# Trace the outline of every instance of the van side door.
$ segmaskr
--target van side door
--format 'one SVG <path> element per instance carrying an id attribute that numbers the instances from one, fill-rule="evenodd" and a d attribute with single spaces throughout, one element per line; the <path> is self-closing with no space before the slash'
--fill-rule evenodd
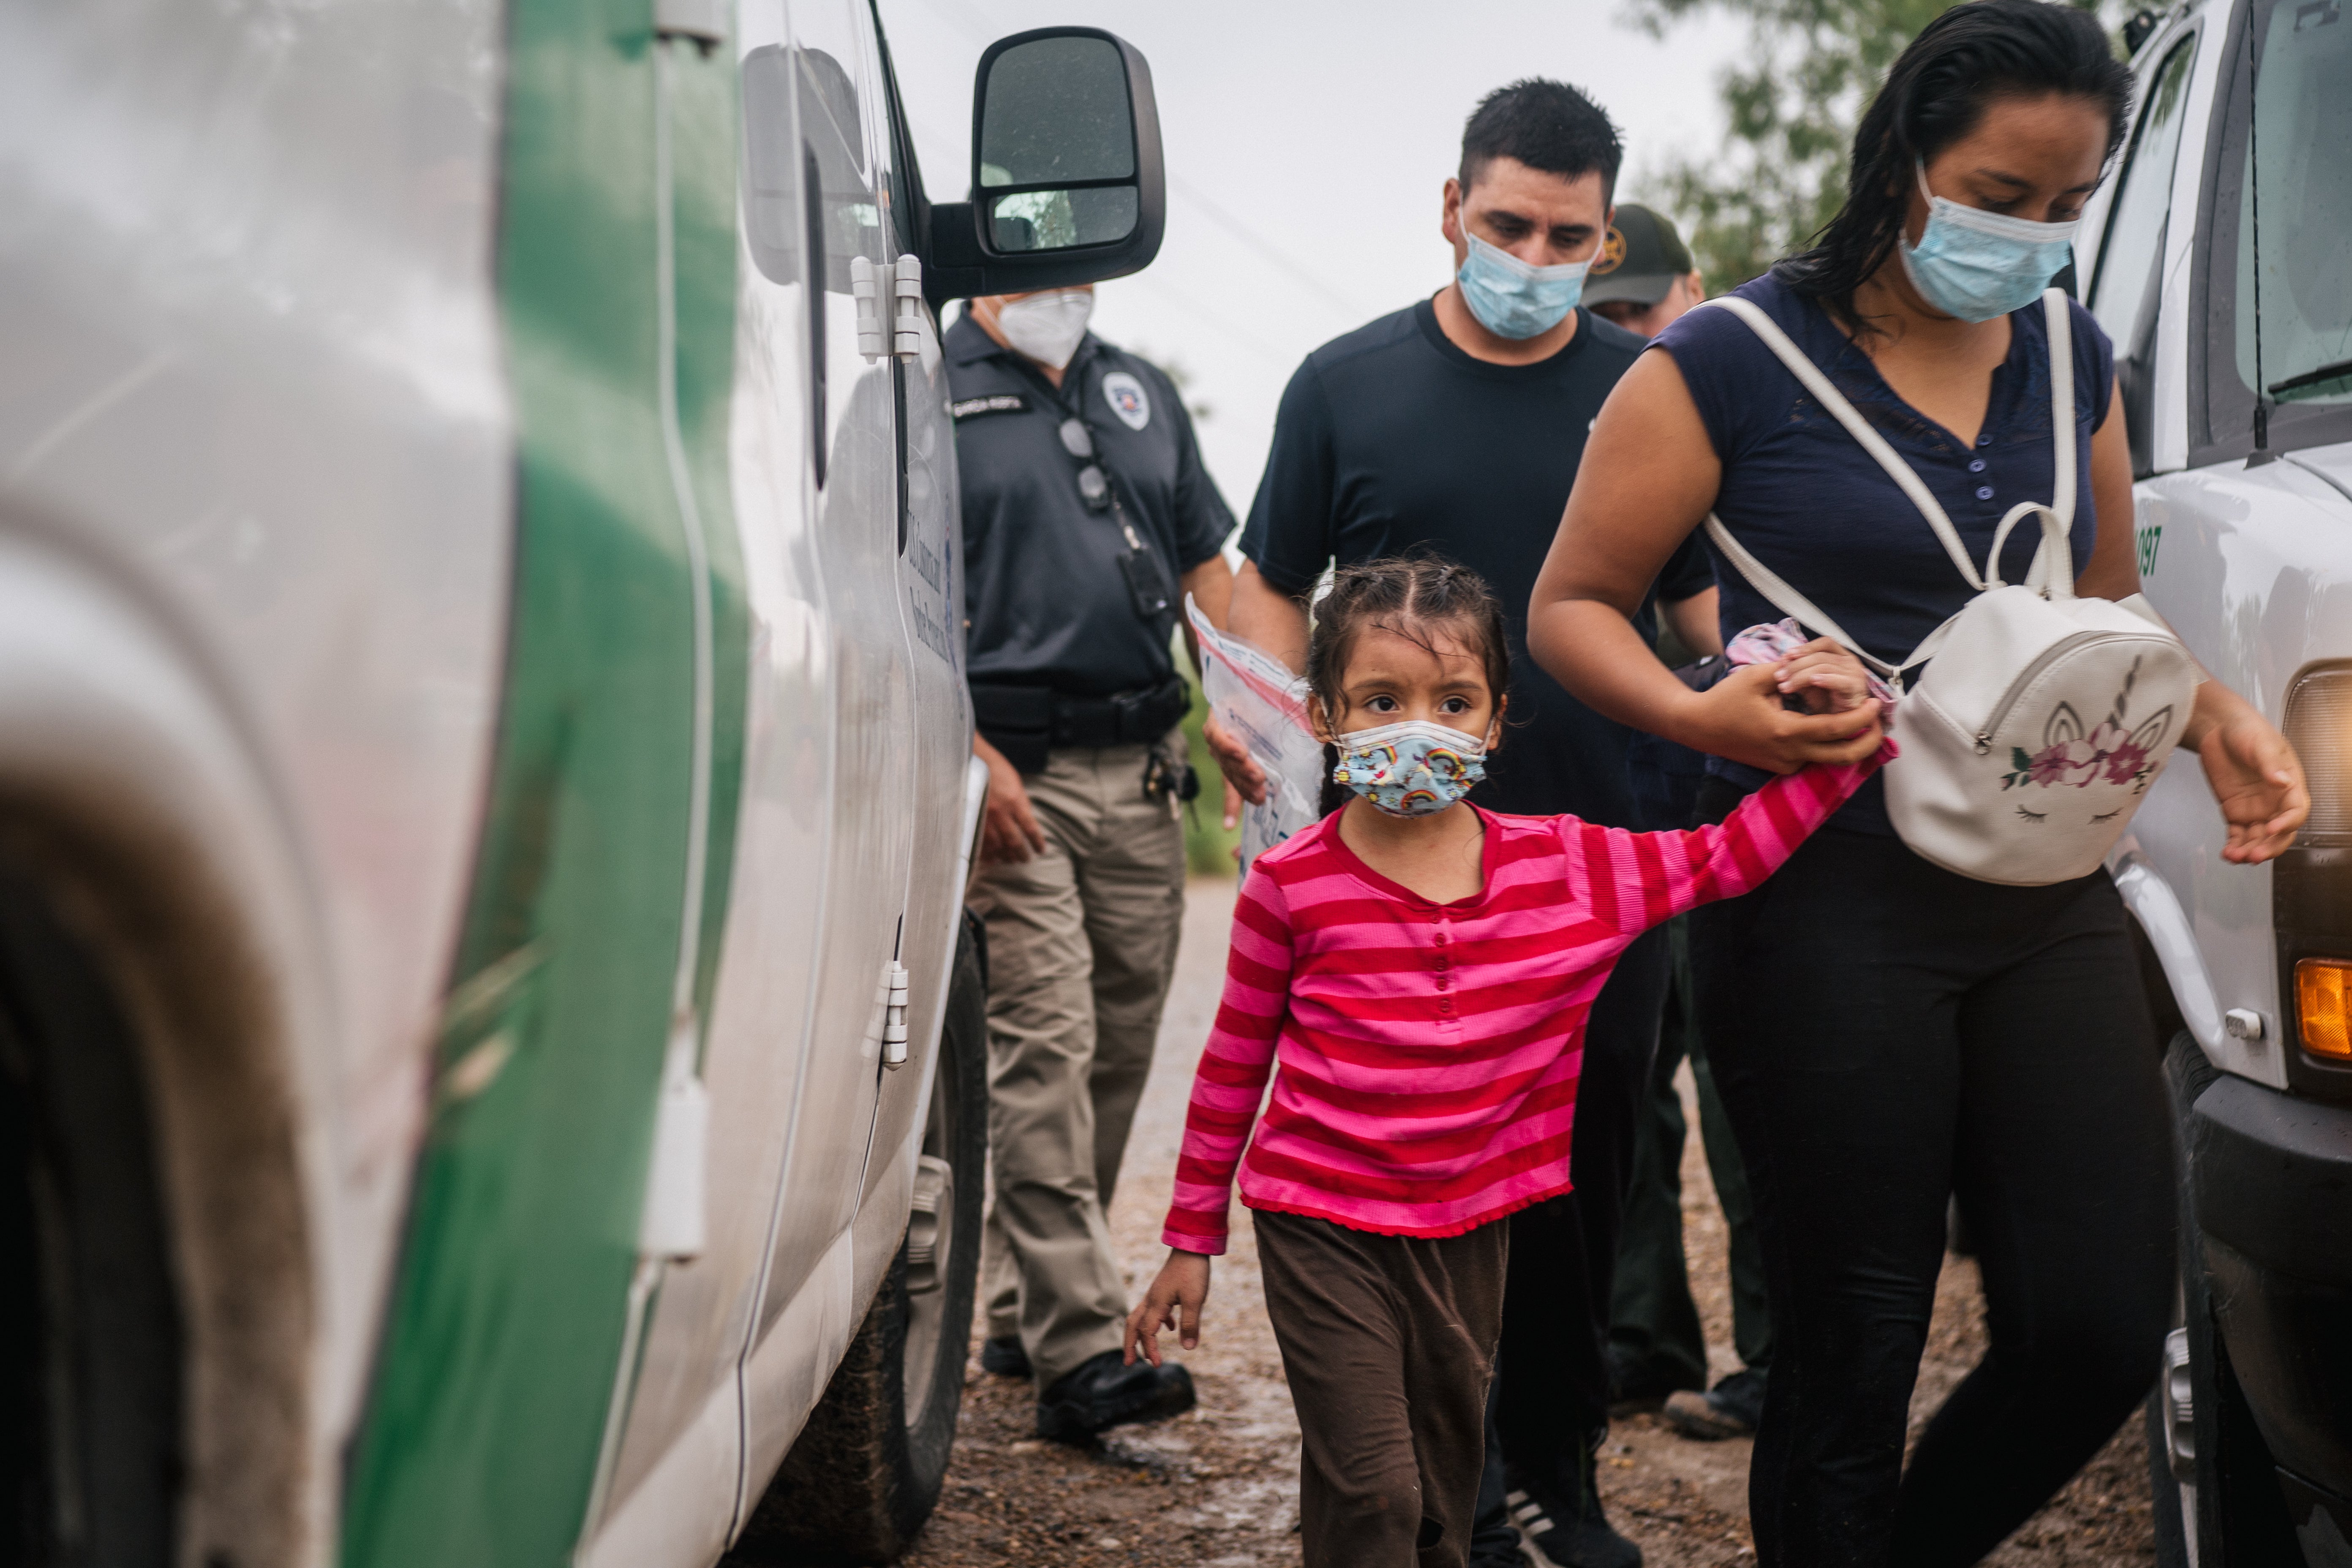
<path id="1" fill-rule="evenodd" d="M 823 913 L 807 1014 L 806 1065 L 771 1232 L 768 1265 L 746 1364 L 749 1451 L 755 1471 L 781 1453 L 855 1331 L 866 1299 L 889 1259 L 853 1257 L 847 1236 L 864 1183 L 882 1075 L 881 1039 L 887 976 L 898 958 L 911 855 L 915 783 L 904 760 L 918 717 L 898 585 L 898 442 L 894 361 L 867 362 L 858 352 L 852 262 L 887 268 L 885 113 L 870 12 L 856 0 L 789 0 L 789 15 L 813 268 L 823 279 L 812 312 L 813 447 L 808 472 L 814 520 L 809 551 L 824 596 L 824 657 L 833 711 L 833 739 L 824 766 L 804 770 L 797 808 L 824 825 L 824 843 L 794 885 L 776 896 L 822 899 Z M 777 1336 L 788 1310 L 805 1296 L 803 1316 Z"/>

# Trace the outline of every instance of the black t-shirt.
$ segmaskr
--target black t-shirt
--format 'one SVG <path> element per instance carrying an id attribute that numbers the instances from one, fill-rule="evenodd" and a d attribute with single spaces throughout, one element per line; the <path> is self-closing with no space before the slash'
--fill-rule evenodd
<path id="1" fill-rule="evenodd" d="M 1534 583 L 1556 534 L 1592 422 L 1603 401 L 1647 342 L 1583 310 L 1568 346 L 1547 361 L 1518 367 L 1476 361 L 1445 338 L 1426 300 L 1318 348 L 1294 375 L 1280 404 L 1272 452 L 1239 546 L 1273 584 L 1304 595 L 1331 562 L 1348 564 L 1428 547 L 1481 574 L 1504 603 L 1513 669 L 1507 733 L 1473 799 L 1502 813 L 1570 813 L 1606 826 L 1639 826 L 1628 787 L 1625 729 L 1579 703 L 1531 661 L 1526 647 L 1526 619 Z M 1680 599 L 1713 584 L 1704 550 L 1687 542 L 1662 574 L 1657 592 Z M 1646 640 L 1652 630 L 1647 605 L 1636 621 Z"/>
<path id="2" fill-rule="evenodd" d="M 1119 558 L 1129 551 L 1119 523 L 1121 512 L 1149 545 L 1172 594 L 1180 576 L 1215 555 L 1234 526 L 1233 516 L 1201 461 L 1190 418 L 1172 384 L 1150 363 L 1087 335 L 1057 390 L 1029 363 L 998 345 L 969 317 L 950 328 L 944 342 L 960 468 L 970 676 L 975 683 L 1041 686 L 1072 696 L 1101 696 L 1156 685 L 1172 674 L 1168 622 L 1154 627 L 1140 618 Z M 1080 463 L 1065 449 L 1058 427 L 1074 414 L 1083 418 L 1121 504 L 1118 512 L 1088 510 L 1076 486 Z"/>

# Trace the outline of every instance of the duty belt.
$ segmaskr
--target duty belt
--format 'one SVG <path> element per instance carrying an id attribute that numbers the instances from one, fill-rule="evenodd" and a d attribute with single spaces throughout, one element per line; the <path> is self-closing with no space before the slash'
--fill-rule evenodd
<path id="1" fill-rule="evenodd" d="M 1046 688 L 973 683 L 971 690 L 976 723 L 982 735 L 1024 773 L 1042 770 L 1048 749 L 1065 747 L 1100 747 L 1156 742 L 1181 721 L 1190 706 L 1190 689 L 1181 677 L 1172 676 L 1159 685 L 1105 696 L 1075 696 Z"/>

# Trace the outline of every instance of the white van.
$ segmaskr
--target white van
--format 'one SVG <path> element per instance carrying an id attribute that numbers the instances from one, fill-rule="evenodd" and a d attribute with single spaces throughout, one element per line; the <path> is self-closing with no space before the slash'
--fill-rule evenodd
<path id="1" fill-rule="evenodd" d="M 2314 798 L 2310 824 L 2288 855 L 2256 869 L 2222 862 L 2223 826 L 2191 758 L 2162 775 L 2110 864 L 2144 938 L 2143 957 L 2174 1095 L 2181 1157 L 2181 1317 L 2148 1417 L 2159 1556 L 2166 1564 L 2352 1564 L 2352 21 L 2342 0 L 2210 0 L 2137 16 L 2126 29 L 2141 89 L 2124 163 L 2086 218 L 2077 268 L 2085 300 L 2114 339 L 2135 468 L 2138 560 L 2147 594 L 2212 670 L 2280 724 L 2302 754 Z"/>
<path id="2" fill-rule="evenodd" d="M 1144 60 L 1106 32 L 1053 27 L 997 43 L 980 62 L 971 204 L 927 201 L 872 0 L 360 0 L 309 6 L 80 0 L 0 8 L 0 1559 L 102 1568 L 623 1568 L 896 1556 L 935 1501 L 956 1419 L 972 1299 L 984 1142 L 982 961 L 960 905 L 986 775 L 971 762 L 953 445 L 934 310 L 948 298 L 1117 277 L 1156 253 L 1164 212 L 1157 119 Z"/>

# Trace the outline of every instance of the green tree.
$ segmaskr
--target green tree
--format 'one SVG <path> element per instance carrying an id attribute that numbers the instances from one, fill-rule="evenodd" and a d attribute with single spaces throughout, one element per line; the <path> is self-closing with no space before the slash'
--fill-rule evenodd
<path id="1" fill-rule="evenodd" d="M 1725 144 L 1717 155 L 1673 162 L 1655 179 L 1663 205 L 1679 217 L 1711 291 L 1731 288 L 1759 275 L 1777 259 L 1802 247 L 1834 214 L 1843 199 L 1847 159 L 1854 124 L 1895 58 L 1924 26 L 1948 6 L 1949 0 L 1633 0 L 1633 21 L 1654 37 L 1664 37 L 1674 25 L 1712 7 L 1748 19 L 1750 43 L 1741 60 L 1722 72 L 1717 88 L 1729 123 Z"/>

